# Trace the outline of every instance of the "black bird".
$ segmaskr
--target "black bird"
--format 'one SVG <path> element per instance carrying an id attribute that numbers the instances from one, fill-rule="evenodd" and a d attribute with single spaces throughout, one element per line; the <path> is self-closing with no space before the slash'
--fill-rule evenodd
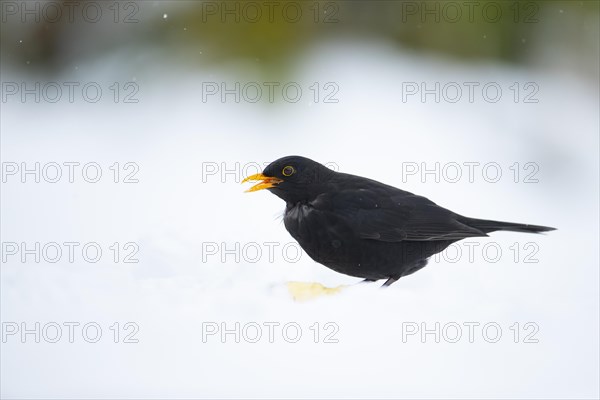
<path id="1" fill-rule="evenodd" d="M 262 173 L 250 176 L 242 181 L 262 181 L 247 190 L 251 192 L 266 189 L 286 201 L 284 223 L 287 230 L 313 260 L 337 272 L 373 281 L 387 279 L 383 286 L 389 286 L 400 278 L 412 274 L 425 266 L 429 257 L 442 251 L 452 243 L 469 237 L 484 237 L 497 230 L 536 233 L 555 230 L 551 227 L 478 219 L 465 217 L 439 206 L 426 198 L 367 178 L 336 172 L 310 159 L 298 156 L 289 156 L 278 159 L 266 167 Z"/>

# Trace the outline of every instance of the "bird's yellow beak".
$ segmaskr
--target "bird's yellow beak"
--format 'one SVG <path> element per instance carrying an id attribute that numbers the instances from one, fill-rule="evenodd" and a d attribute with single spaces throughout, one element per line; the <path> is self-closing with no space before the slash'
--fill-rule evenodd
<path id="1" fill-rule="evenodd" d="M 284 181 L 278 178 L 272 177 L 268 177 L 260 173 L 246 177 L 242 182 L 243 183 L 251 181 L 259 181 L 261 182 L 253 186 L 244 192 L 252 192 L 273 187 L 277 184 Z"/>

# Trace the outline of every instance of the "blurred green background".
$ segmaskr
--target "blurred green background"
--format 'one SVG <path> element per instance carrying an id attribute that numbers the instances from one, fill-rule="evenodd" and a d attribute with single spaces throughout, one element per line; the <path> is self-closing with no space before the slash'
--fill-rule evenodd
<path id="1" fill-rule="evenodd" d="M 89 0 L 72 5 L 74 22 L 65 14 L 71 1 L 64 0 L 61 6 L 63 15 L 54 22 L 55 6 L 45 9 L 44 2 L 4 2 L 1 28 L 2 64 L 37 73 L 54 73 L 122 48 L 135 58 L 150 48 L 156 51 L 155 55 L 199 67 L 233 61 L 267 76 L 290 73 L 301 59 L 306 50 L 337 37 L 356 40 L 377 39 L 404 50 L 437 53 L 460 59 L 503 62 L 537 66 L 544 66 L 554 56 L 562 58 L 562 63 L 597 81 L 598 73 L 598 1 L 481 1 L 467 2 L 437 1 L 279 1 L 275 2 L 227 1 L 189 1 L 93 2 L 101 5 L 102 16 L 97 23 L 78 23 Z M 42 19 L 37 23 L 33 14 L 22 16 L 22 10 L 13 11 L 14 4 L 29 10 L 41 7 Z M 87 14 L 93 16 L 97 8 L 89 7 Z"/>

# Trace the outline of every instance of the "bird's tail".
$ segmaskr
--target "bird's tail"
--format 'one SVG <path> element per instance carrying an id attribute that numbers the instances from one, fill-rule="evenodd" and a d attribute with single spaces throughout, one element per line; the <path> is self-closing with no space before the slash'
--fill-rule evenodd
<path id="1" fill-rule="evenodd" d="M 464 219 L 459 221 L 469 226 L 480 230 L 486 233 L 497 231 L 509 231 L 531 233 L 538 233 L 556 230 L 556 228 L 544 226 L 516 223 L 470 218 L 463 217 Z"/>

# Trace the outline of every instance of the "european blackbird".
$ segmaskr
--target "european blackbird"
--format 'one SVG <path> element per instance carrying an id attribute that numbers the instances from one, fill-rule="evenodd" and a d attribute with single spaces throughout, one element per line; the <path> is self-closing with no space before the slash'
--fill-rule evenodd
<path id="1" fill-rule="evenodd" d="M 262 173 L 247 177 L 244 181 L 261 181 L 247 191 L 251 192 L 266 189 L 286 201 L 284 223 L 287 230 L 313 260 L 337 272 L 373 281 L 387 279 L 383 286 L 389 286 L 400 278 L 412 274 L 425 266 L 429 257 L 443 250 L 452 243 L 465 238 L 476 237 L 486 237 L 488 233 L 501 230 L 534 233 L 555 230 L 551 227 L 478 219 L 465 217 L 439 206 L 426 198 L 367 178 L 336 172 L 310 159 L 298 156 L 289 156 L 278 159 L 266 167 Z"/>

